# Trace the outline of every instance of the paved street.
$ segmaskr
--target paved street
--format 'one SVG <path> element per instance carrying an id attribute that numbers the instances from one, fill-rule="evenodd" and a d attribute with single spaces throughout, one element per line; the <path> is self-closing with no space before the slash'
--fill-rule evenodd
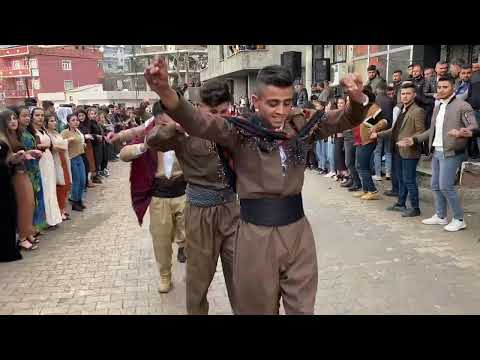
<path id="1" fill-rule="evenodd" d="M 316 237 L 319 268 L 319 283 L 316 306 L 316 314 L 463 314 L 480 313 L 480 250 L 479 235 L 474 227 L 458 233 L 447 233 L 440 228 L 421 225 L 419 218 L 405 219 L 398 214 L 384 211 L 391 199 L 367 202 L 352 198 L 350 193 L 340 189 L 337 183 L 307 170 L 304 193 L 305 207 Z M 130 205 L 128 176 L 129 166 L 121 162 L 112 164 L 112 174 L 105 184 L 91 190 L 87 198 L 88 209 L 81 214 L 75 213 L 72 220 L 42 237 L 41 248 L 33 253 L 24 253 L 24 260 L 0 265 L 0 314 L 185 314 L 185 264 L 174 264 L 174 288 L 169 294 L 159 295 L 157 291 L 158 276 L 148 231 L 148 213 L 144 226 L 139 228 Z M 227 314 L 231 313 L 220 267 L 209 293 L 212 314 Z M 474 213 L 467 219 L 468 225 L 478 220 L 478 214 Z M 431 215 L 427 205 L 422 205 L 425 215 Z M 95 204 L 92 200 L 93 192 L 98 200 Z"/>

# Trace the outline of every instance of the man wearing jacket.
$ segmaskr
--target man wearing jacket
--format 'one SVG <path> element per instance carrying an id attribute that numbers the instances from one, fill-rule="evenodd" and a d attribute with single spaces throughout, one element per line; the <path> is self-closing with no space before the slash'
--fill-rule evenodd
<path id="1" fill-rule="evenodd" d="M 401 211 L 403 217 L 412 217 L 420 215 L 419 200 L 419 195 L 416 177 L 416 169 L 421 153 L 419 146 L 416 143 L 409 147 L 399 148 L 397 142 L 405 138 L 422 134 L 425 130 L 425 111 L 415 104 L 416 87 L 413 84 L 408 82 L 402 85 L 401 94 L 402 109 L 393 127 L 385 131 L 377 133 L 372 133 L 372 138 L 383 138 L 391 136 L 391 150 L 393 154 L 393 158 L 395 173 L 399 188 L 399 194 L 398 201 L 387 209 L 393 211 Z M 407 196 L 409 196 L 411 208 L 407 210 L 406 205 Z"/>
<path id="2" fill-rule="evenodd" d="M 457 172 L 465 158 L 466 147 L 469 140 L 462 138 L 458 138 L 447 135 L 452 129 L 466 128 L 473 129 L 478 127 L 472 107 L 466 102 L 456 98 L 454 92 L 454 79 L 450 77 L 444 77 L 439 79 L 437 86 L 437 96 L 440 102 L 434 109 L 430 129 L 419 135 L 404 138 L 397 143 L 401 147 L 410 147 L 415 144 L 428 140 L 429 148 L 433 153 L 432 164 L 432 176 L 431 185 L 434 196 L 436 213 L 430 218 L 421 222 L 426 225 L 444 225 L 445 231 L 456 231 L 466 228 L 466 224 L 464 220 L 464 212 L 457 192 L 454 186 Z M 453 212 L 453 218 L 449 224 L 447 220 L 447 203 Z"/>
<path id="3" fill-rule="evenodd" d="M 152 238 L 154 253 L 160 275 L 159 293 L 168 293 L 172 286 L 172 242 L 177 241 L 179 252 L 183 253 L 185 241 L 185 225 L 184 221 L 185 191 L 186 183 L 179 163 L 173 151 L 161 152 L 150 150 L 144 145 L 144 135 L 135 139 L 132 143 L 122 148 L 120 155 L 121 161 L 132 162 L 130 178 L 131 185 L 132 205 L 141 226 L 144 215 L 148 207 L 150 214 L 150 231 Z M 153 106 L 153 113 L 156 122 L 167 115 L 163 113 L 159 101 Z"/>
<path id="4" fill-rule="evenodd" d="M 187 184 L 186 194 L 185 221 L 187 241 L 186 248 L 188 259 L 186 270 L 186 295 L 187 313 L 191 315 L 207 315 L 209 311 L 209 303 L 207 299 L 208 290 L 216 271 L 219 256 L 220 255 L 228 296 L 235 313 L 233 298 L 232 282 L 235 239 L 240 213 L 239 205 L 235 191 L 234 179 L 229 168 L 223 159 L 222 149 L 213 142 L 186 134 L 173 120 L 162 122 L 149 132 L 146 141 L 148 147 L 157 151 L 174 151 L 182 167 Z M 228 86 L 224 81 L 211 80 L 200 91 L 200 110 L 211 114 L 226 115 L 232 99 Z"/>
<path id="5" fill-rule="evenodd" d="M 368 75 L 368 79 L 369 79 L 366 85 L 368 85 L 371 87 L 374 94 L 376 93 L 376 89 L 378 85 L 382 83 L 386 83 L 384 79 L 380 76 L 380 74 L 375 65 L 370 65 L 367 69 Z"/>

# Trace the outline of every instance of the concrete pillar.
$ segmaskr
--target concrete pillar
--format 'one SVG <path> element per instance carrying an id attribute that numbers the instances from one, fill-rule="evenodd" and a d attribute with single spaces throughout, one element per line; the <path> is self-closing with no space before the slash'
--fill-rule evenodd
<path id="1" fill-rule="evenodd" d="M 311 94 L 311 89 L 313 77 L 312 65 L 313 53 L 312 45 L 306 45 L 305 52 L 304 50 L 305 60 L 305 88 L 306 88 L 310 98 Z"/>

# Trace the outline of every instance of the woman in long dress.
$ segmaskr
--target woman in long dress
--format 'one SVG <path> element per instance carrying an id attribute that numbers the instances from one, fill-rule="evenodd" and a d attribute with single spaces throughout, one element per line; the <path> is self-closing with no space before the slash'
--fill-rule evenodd
<path id="1" fill-rule="evenodd" d="M 46 220 L 45 211 L 42 182 L 39 164 L 39 159 L 32 159 L 25 162 L 26 170 L 33 188 L 35 203 L 33 218 L 33 223 L 35 231 L 35 243 L 38 243 L 38 236 L 42 235 L 41 231 L 48 227 Z M 21 140 L 24 147 L 25 151 L 37 150 L 37 140 L 30 125 L 31 121 L 31 117 L 28 108 L 24 107 L 18 107 L 19 117 L 19 126 L 21 134 Z"/>
<path id="2" fill-rule="evenodd" d="M 62 215 L 62 220 L 69 220 L 69 214 L 67 210 L 67 204 L 68 194 L 70 193 L 72 184 L 71 179 L 71 167 L 68 152 L 68 141 L 64 139 L 56 130 L 56 118 L 54 113 L 47 113 L 45 117 L 45 126 L 52 142 L 52 152 L 55 166 L 56 176 L 56 188 L 58 204 Z"/>
<path id="3" fill-rule="evenodd" d="M 76 114 L 80 124 L 78 129 L 81 131 L 84 136 L 86 143 L 85 154 L 84 152 L 83 158 L 85 169 L 87 182 L 85 187 L 95 187 L 97 183 L 101 183 L 101 180 L 95 177 L 96 173 L 96 166 L 93 148 L 93 144 L 94 138 L 91 132 L 91 123 L 89 119 L 85 110 L 79 109 Z"/>
<path id="4" fill-rule="evenodd" d="M 36 108 L 32 110 L 32 120 L 29 128 L 33 134 L 37 137 L 37 148 L 43 152 L 43 155 L 39 162 L 43 191 L 45 208 L 46 222 L 51 227 L 55 227 L 62 222 L 62 218 L 57 198 L 56 189 L 56 178 L 55 165 L 51 151 L 52 144 L 50 138 L 44 128 L 44 110 L 40 108 Z"/>
<path id="5" fill-rule="evenodd" d="M 35 232 L 33 224 L 33 215 L 35 207 L 35 201 L 33 189 L 29 176 L 26 170 L 25 157 L 18 161 L 12 168 L 12 183 L 15 195 L 17 207 L 17 221 L 16 225 L 19 238 L 19 244 L 22 249 L 28 250 L 32 250 L 36 249 L 35 240 L 34 236 Z M 19 130 L 17 113 L 9 110 L 6 110 L 0 113 L 0 132 L 9 146 L 11 153 L 21 153 L 31 159 L 32 156 L 41 157 L 42 153 L 37 150 L 31 150 L 26 152 L 21 142 L 20 134 Z"/>

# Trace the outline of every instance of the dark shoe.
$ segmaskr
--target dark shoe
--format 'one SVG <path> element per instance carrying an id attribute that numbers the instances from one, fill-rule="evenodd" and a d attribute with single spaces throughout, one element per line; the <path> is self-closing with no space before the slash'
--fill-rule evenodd
<path id="1" fill-rule="evenodd" d="M 392 206 L 386 208 L 386 210 L 391 211 L 396 211 L 403 212 L 407 210 L 406 207 L 407 206 L 403 206 L 397 203 Z"/>
<path id="2" fill-rule="evenodd" d="M 384 194 L 385 196 L 394 197 L 398 197 L 399 195 L 399 194 L 394 192 L 390 190 L 389 191 L 385 191 Z"/>
<path id="3" fill-rule="evenodd" d="M 353 186 L 353 181 L 354 180 L 350 179 L 348 181 L 340 185 L 341 187 L 345 188 L 349 188 Z"/>
<path id="4" fill-rule="evenodd" d="M 72 204 L 72 210 L 82 212 L 83 210 L 83 209 L 80 205 L 80 204 L 75 202 L 75 203 Z"/>
<path id="5" fill-rule="evenodd" d="M 348 191 L 352 192 L 356 192 L 362 190 L 362 187 L 360 186 L 355 186 L 348 188 Z"/>
<path id="6" fill-rule="evenodd" d="M 78 203 L 82 209 L 86 209 L 86 207 L 83 202 L 84 201 L 79 201 Z"/>
<path id="7" fill-rule="evenodd" d="M 185 263 L 187 259 L 185 254 L 184 251 L 184 247 L 178 248 L 177 259 L 180 263 Z"/>
<path id="8" fill-rule="evenodd" d="M 101 181 L 100 177 L 97 176 L 93 178 L 92 181 L 93 183 L 98 184 L 103 184 L 102 179 Z"/>
<path id="9" fill-rule="evenodd" d="M 411 208 L 406 210 L 402 212 L 402 217 L 414 217 L 422 215 L 420 209 L 416 208 Z"/>

